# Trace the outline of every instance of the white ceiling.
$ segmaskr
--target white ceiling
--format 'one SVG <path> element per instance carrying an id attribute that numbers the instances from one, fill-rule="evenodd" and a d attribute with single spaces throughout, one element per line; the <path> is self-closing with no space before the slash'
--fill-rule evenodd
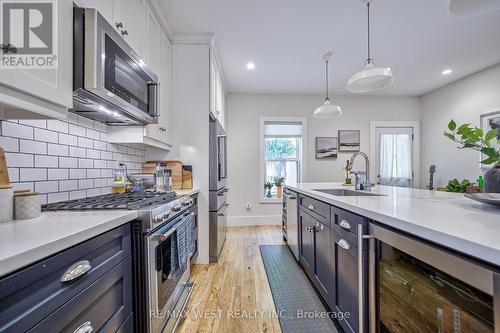
<path id="1" fill-rule="evenodd" d="M 215 40 L 229 93 L 285 93 L 318 94 L 324 91 L 324 64 L 321 56 L 328 50 L 334 51 L 334 93 L 346 95 L 345 85 L 350 76 L 361 69 L 366 55 L 366 9 L 359 0 L 181 0 L 160 0 L 168 16 L 168 20 L 175 32 L 193 33 L 208 32 L 215 33 Z M 447 10 L 448 0 L 374 0 L 371 10 L 372 32 L 372 55 L 376 64 L 392 67 L 396 80 L 392 86 L 380 93 L 386 95 L 420 95 L 470 74 L 500 62 L 500 11 L 478 16 L 465 18 L 452 16 Z M 253 61 L 257 68 L 250 73 L 245 66 L 248 61 Z M 452 68 L 455 72 L 443 78 L 441 71 L 446 68 Z"/>

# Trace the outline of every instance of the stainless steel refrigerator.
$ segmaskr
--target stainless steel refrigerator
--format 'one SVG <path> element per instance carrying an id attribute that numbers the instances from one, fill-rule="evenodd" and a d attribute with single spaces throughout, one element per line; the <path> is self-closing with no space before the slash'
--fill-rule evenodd
<path id="1" fill-rule="evenodd" d="M 209 218 L 209 257 L 211 262 L 217 262 L 226 237 L 227 213 L 227 209 L 229 205 L 226 200 L 226 196 L 228 191 L 227 184 L 227 159 L 226 150 L 227 152 L 226 132 L 218 120 L 214 117 L 210 117 L 209 138 L 210 153 L 209 166 L 209 207 L 210 211 Z"/>

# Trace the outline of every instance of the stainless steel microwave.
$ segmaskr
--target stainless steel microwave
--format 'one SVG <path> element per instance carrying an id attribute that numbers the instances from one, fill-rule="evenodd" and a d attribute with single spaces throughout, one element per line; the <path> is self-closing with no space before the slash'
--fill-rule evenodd
<path id="1" fill-rule="evenodd" d="M 96 9 L 74 7 L 74 89 L 73 96 L 74 106 L 72 111 L 82 116 L 111 125 L 141 125 L 157 123 L 158 97 L 158 78 L 111 25 L 110 25 Z"/>

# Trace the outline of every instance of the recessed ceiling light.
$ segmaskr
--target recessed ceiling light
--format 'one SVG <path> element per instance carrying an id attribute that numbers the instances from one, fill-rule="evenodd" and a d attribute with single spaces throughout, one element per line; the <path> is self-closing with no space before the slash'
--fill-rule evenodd
<path id="1" fill-rule="evenodd" d="M 254 70 L 255 68 L 255 64 L 252 62 L 248 62 L 246 66 L 247 69 L 250 70 Z"/>
<path id="2" fill-rule="evenodd" d="M 452 69 L 446 69 L 442 71 L 442 75 L 448 75 L 452 73 Z"/>

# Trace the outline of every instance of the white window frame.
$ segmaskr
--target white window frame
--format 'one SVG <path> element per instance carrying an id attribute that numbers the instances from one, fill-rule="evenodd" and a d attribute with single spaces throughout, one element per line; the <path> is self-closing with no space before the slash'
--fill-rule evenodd
<path id="1" fill-rule="evenodd" d="M 420 170 L 420 121 L 371 121 L 370 124 L 370 155 L 369 153 L 371 163 L 370 164 L 370 175 L 372 175 L 371 180 L 374 183 L 376 183 L 376 162 L 378 159 L 376 156 L 376 146 L 377 142 L 376 137 L 376 128 L 381 127 L 406 127 L 413 128 L 413 169 L 414 175 L 413 184 L 413 188 L 420 188 L 421 184 L 420 183 L 421 179 Z"/>
<path id="2" fill-rule="evenodd" d="M 264 191 L 265 169 L 265 122 L 290 122 L 301 123 L 302 127 L 301 152 L 299 167 L 299 182 L 305 181 L 307 155 L 307 117 L 260 117 L 260 133 L 259 137 L 260 155 L 260 166 L 259 183 L 260 203 L 269 204 L 282 204 L 282 198 L 267 198 Z"/>

